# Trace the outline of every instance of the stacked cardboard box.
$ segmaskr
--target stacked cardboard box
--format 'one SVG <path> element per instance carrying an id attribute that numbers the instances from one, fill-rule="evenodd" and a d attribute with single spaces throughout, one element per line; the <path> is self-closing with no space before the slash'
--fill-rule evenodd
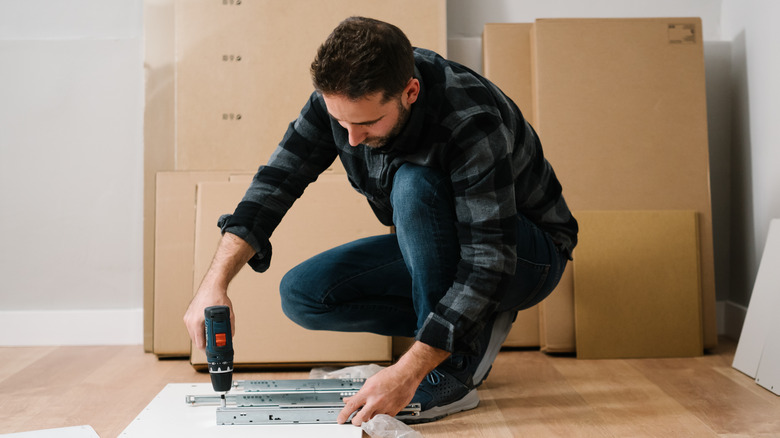
<path id="1" fill-rule="evenodd" d="M 154 289 L 160 292 L 153 296 L 154 301 L 153 314 L 155 331 L 153 338 L 153 351 L 160 356 L 178 356 L 189 354 L 189 337 L 184 325 L 175 316 L 183 316 L 191 299 L 194 288 L 198 280 L 193 279 L 193 261 L 195 245 L 196 191 L 198 183 L 210 181 L 229 181 L 232 175 L 228 172 L 172 172 L 157 173 L 155 237 L 154 254 L 157 268 L 154 273 Z"/>
<path id="2" fill-rule="evenodd" d="M 444 0 L 402 0 L 395 2 L 344 0 L 333 2 L 298 0 L 291 2 L 222 0 L 148 0 L 145 5 L 147 76 L 147 100 L 145 122 L 145 259 L 144 270 L 145 348 L 161 356 L 191 356 L 191 345 L 180 319 L 213 254 L 219 232 L 215 222 L 220 214 L 232 212 L 249 183 L 248 176 L 267 160 L 312 91 L 308 70 L 318 45 L 342 19 L 355 15 L 370 16 L 400 25 L 414 45 L 430 48 L 446 55 L 446 13 Z M 389 232 L 375 220 L 367 203 L 352 189 L 337 162 L 295 205 L 272 239 L 275 255 L 271 270 L 259 276 L 246 267 L 230 287 L 239 318 L 236 340 L 236 362 L 271 365 L 375 361 L 391 360 L 390 339 L 371 335 L 306 332 L 289 325 L 278 307 L 278 282 L 283 272 L 320 250 L 363 236 Z M 322 227 L 311 226 L 311 215 L 323 207 L 325 202 L 340 215 L 316 214 Z M 190 358 L 196 366 L 203 360 L 197 351 Z M 287 227 L 296 225 L 307 232 L 293 232 Z"/>
<path id="3" fill-rule="evenodd" d="M 658 210 L 694 211 L 697 217 L 696 238 L 698 253 L 697 282 L 690 282 L 685 294 L 699 294 L 701 315 L 691 313 L 690 318 L 702 322 L 691 338 L 702 337 L 705 349 L 717 345 L 711 211 L 701 21 L 697 18 L 660 18 L 656 19 L 552 19 L 520 24 L 488 24 L 484 32 L 484 71 L 519 104 L 540 134 L 545 152 L 564 188 L 564 196 L 575 213 L 596 210 L 610 212 L 645 211 L 644 218 L 653 218 Z M 575 251 L 575 262 L 554 294 L 539 306 L 540 345 L 548 351 L 574 351 L 581 340 L 574 336 L 598 336 L 590 331 L 579 331 L 580 321 L 584 316 L 577 312 L 576 278 L 590 266 L 584 260 L 580 267 Z M 644 329 L 650 332 L 664 325 L 678 313 L 660 314 Z M 604 251 L 582 248 L 581 260 L 605 255 Z M 690 241 L 693 228 L 683 227 L 678 241 Z M 670 298 L 669 290 L 659 290 L 655 298 L 661 303 Z M 648 229 L 637 224 L 632 228 L 639 238 Z M 656 259 L 657 264 L 643 267 L 649 271 L 663 267 L 663 260 Z M 586 316 L 591 320 L 601 316 L 590 313 Z"/>
<path id="4" fill-rule="evenodd" d="M 342 174 L 331 173 L 321 175 L 315 184 L 308 187 L 302 198 L 294 204 L 272 236 L 274 247 L 272 265 L 265 273 L 258 274 L 247 268 L 241 271 L 230 284 L 230 296 L 236 312 L 237 328 L 234 342 L 236 363 L 260 365 L 271 364 L 275 366 L 314 363 L 386 362 L 390 360 L 391 338 L 365 333 L 341 333 L 306 330 L 296 325 L 283 314 L 279 294 L 279 283 L 286 272 L 300 262 L 323 251 L 358 238 L 384 233 L 388 230 L 376 221 L 362 196 L 346 185 Z M 214 218 L 237 205 L 246 190 L 248 180 L 235 179 L 231 182 L 202 182 L 197 185 L 197 202 L 199 206 L 195 223 L 194 281 L 200 281 L 208 268 L 219 241 L 219 233 L 214 232 Z M 206 364 L 204 352 L 193 350 L 190 362 L 197 366 Z"/>
<path id="5" fill-rule="evenodd" d="M 217 170 L 254 169 L 267 160 L 290 122 L 295 119 L 312 90 L 309 68 L 317 48 L 341 20 L 354 15 L 364 15 L 398 24 L 414 44 L 443 52 L 446 44 L 445 8 L 443 0 L 386 2 L 357 0 L 341 0 L 337 2 L 323 2 L 318 0 L 274 1 L 251 1 L 177 0 L 175 13 L 176 51 L 176 170 Z"/>
<path id="6" fill-rule="evenodd" d="M 697 356 L 703 353 L 702 334 L 698 220 L 696 212 L 681 210 L 647 211 L 612 210 L 608 211 L 578 211 L 578 218 L 581 226 L 580 241 L 574 265 L 574 278 L 577 358 L 629 358 Z"/>
<path id="7" fill-rule="evenodd" d="M 533 121 L 533 112 L 530 75 L 532 66 L 530 48 L 531 50 L 530 33 L 533 25 L 529 23 L 517 24 L 492 24 L 486 25 L 483 35 L 483 64 L 484 74 L 501 88 L 508 96 L 514 100 L 528 120 Z M 546 337 L 539 331 L 545 327 L 540 324 L 540 305 L 520 312 L 504 345 L 515 347 L 534 347 L 539 346 L 540 337 Z M 549 300 L 556 298 L 562 293 L 558 292 L 547 299 Z M 520 78 L 530 78 L 525 81 Z"/>

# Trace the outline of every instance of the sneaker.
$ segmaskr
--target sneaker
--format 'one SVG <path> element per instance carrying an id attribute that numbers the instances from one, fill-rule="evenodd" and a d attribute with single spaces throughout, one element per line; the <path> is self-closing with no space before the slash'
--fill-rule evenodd
<path id="1" fill-rule="evenodd" d="M 491 325 L 486 326 L 480 337 L 480 344 L 481 354 L 475 358 L 470 358 L 474 365 L 471 378 L 473 387 L 479 387 L 487 377 L 492 367 L 492 365 L 509 333 L 517 315 L 517 311 L 508 311 L 497 314 Z"/>
<path id="2" fill-rule="evenodd" d="M 505 312 L 497 314 L 492 323 L 486 326 L 480 338 L 480 354 L 476 356 L 454 355 L 446 360 L 430 373 L 426 377 L 419 386 L 411 403 L 421 403 L 421 413 L 417 416 L 398 416 L 397 418 L 408 423 L 418 423 L 434 421 L 451 414 L 475 408 L 480 403 L 476 388 L 484 382 L 501 347 L 507 336 L 516 316 L 516 312 Z"/>
<path id="3" fill-rule="evenodd" d="M 458 379 L 447 372 L 437 368 L 427 375 L 418 388 L 411 402 L 421 404 L 421 411 L 419 415 L 415 416 L 408 415 L 398 416 L 396 418 L 409 424 L 431 422 L 451 414 L 475 408 L 479 403 L 479 397 L 475 388 L 470 388 Z"/>

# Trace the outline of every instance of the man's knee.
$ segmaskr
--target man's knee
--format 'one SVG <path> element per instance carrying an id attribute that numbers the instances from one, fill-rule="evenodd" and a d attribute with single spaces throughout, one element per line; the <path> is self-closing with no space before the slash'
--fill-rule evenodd
<path id="1" fill-rule="evenodd" d="M 434 169 L 408 163 L 406 163 L 398 169 L 393 179 L 393 183 L 391 195 L 391 199 L 401 201 L 410 198 L 416 198 L 435 189 L 441 178 L 440 172 Z"/>
<path id="2" fill-rule="evenodd" d="M 429 212 L 432 205 L 436 200 L 448 192 L 448 182 L 443 173 L 435 169 L 407 163 L 400 167 L 394 177 L 390 199 L 394 210 L 394 220 L 396 226 L 403 225 L 403 221 L 414 216 L 416 211 L 423 213 Z"/>
<path id="3" fill-rule="evenodd" d="M 280 290 L 281 306 L 284 314 L 292 321 L 304 328 L 312 330 L 319 329 L 318 317 L 316 319 L 317 309 L 317 303 L 310 297 L 311 287 L 315 287 L 302 275 L 300 266 L 289 271 L 282 279 L 280 283 Z"/>

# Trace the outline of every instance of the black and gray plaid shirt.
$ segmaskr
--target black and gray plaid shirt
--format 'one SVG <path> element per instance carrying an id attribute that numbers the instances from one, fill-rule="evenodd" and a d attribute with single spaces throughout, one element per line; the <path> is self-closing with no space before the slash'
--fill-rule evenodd
<path id="1" fill-rule="evenodd" d="M 562 252 L 569 257 L 576 243 L 577 225 L 562 196 L 561 187 L 549 163 L 545 160 L 538 137 L 514 103 L 493 84 L 461 65 L 448 61 L 428 50 L 415 49 L 416 75 L 421 84 L 421 91 L 405 127 L 391 143 L 380 149 L 349 145 L 347 131 L 329 116 L 322 97 L 314 92 L 296 121 L 291 123 L 283 139 L 266 166 L 260 167 L 244 198 L 232 215 L 223 216 L 220 221 L 222 228 L 246 240 L 258 252 L 249 263 L 258 272 L 268 268 L 271 256 L 270 236 L 286 212 L 309 184 L 339 156 L 353 187 L 367 198 L 377 217 L 385 225 L 392 225 L 392 209 L 389 198 L 393 177 L 399 166 L 406 162 L 443 169 L 451 177 L 462 257 L 454 284 L 418 331 L 417 340 L 451 352 L 474 352 L 476 338 L 488 314 L 497 308 L 496 287 L 514 273 L 516 260 L 514 217 L 520 213 L 550 234 Z"/>

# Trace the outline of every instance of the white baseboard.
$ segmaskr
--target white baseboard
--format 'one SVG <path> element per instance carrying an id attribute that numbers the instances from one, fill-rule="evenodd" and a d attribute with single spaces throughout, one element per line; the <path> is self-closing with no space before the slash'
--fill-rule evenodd
<path id="1" fill-rule="evenodd" d="M 0 311 L 0 346 L 89 345 L 137 345 L 143 343 L 143 309 L 132 309 L 65 310 L 41 311 Z"/>

